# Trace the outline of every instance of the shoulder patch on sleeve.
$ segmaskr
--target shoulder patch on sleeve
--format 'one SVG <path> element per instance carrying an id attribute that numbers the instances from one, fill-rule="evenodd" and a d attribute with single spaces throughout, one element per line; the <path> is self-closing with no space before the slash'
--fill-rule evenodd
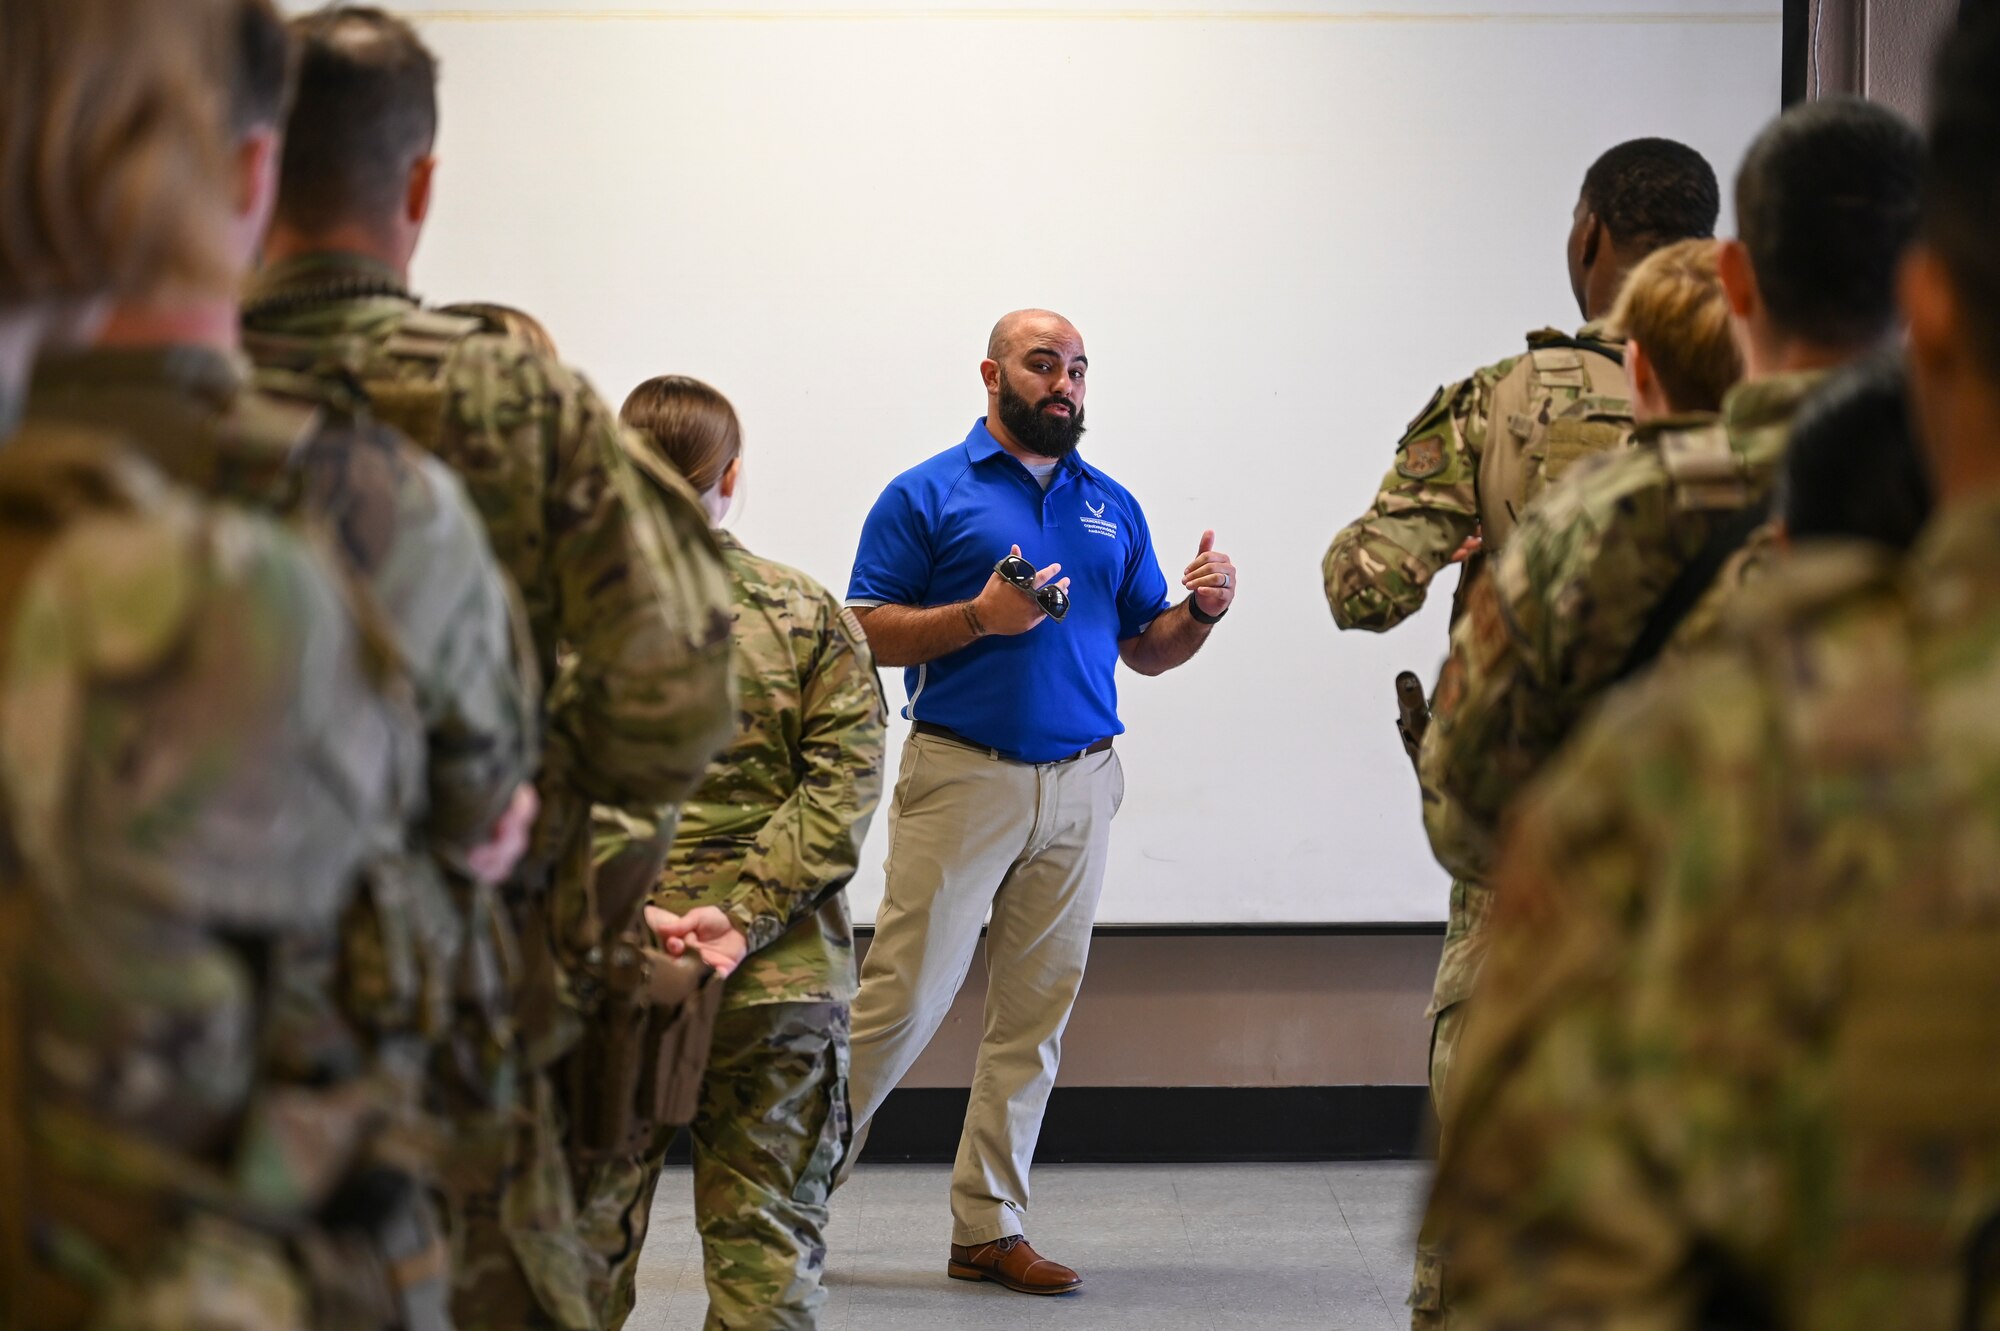
<path id="1" fill-rule="evenodd" d="M 1444 471 L 1448 460 L 1444 439 L 1436 434 L 1408 440 L 1399 451 L 1396 469 L 1399 475 L 1412 480 L 1426 480 Z"/>

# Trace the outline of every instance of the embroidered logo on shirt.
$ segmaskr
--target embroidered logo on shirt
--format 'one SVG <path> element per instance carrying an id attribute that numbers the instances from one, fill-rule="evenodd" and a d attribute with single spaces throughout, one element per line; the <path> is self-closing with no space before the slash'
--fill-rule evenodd
<path id="1" fill-rule="evenodd" d="M 1104 518 L 1107 504 L 1093 505 L 1084 500 L 1084 506 L 1088 514 L 1079 520 L 1087 531 L 1116 540 L 1118 533 L 1117 523 Z"/>

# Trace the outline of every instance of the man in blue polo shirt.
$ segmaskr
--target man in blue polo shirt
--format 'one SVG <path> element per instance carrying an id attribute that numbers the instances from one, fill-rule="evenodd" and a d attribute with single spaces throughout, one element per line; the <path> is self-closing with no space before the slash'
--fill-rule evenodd
<path id="1" fill-rule="evenodd" d="M 1112 820 L 1123 794 L 1115 672 L 1119 661 L 1154 676 L 1190 660 L 1235 597 L 1235 567 L 1207 533 L 1181 579 L 1190 596 L 1171 605 L 1144 516 L 1133 495 L 1080 457 L 1087 361 L 1079 332 L 1061 315 L 1031 309 L 1007 315 L 994 327 L 981 368 L 989 408 L 963 441 L 895 478 L 872 509 L 863 530 L 848 595 L 881 665 L 904 666 L 911 734 L 891 810 L 887 886 L 853 1012 L 850 1096 L 858 1150 L 867 1123 L 933 1036 L 965 978 L 986 916 L 989 978 L 983 1037 L 952 1184 L 951 1276 L 1042 1295 L 1079 1288 L 1077 1272 L 1038 1256 L 1023 1237 L 1029 1166 L 1087 955 Z"/>

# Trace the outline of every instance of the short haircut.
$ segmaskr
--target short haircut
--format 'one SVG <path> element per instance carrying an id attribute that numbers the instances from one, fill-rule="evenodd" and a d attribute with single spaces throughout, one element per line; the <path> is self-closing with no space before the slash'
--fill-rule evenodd
<path id="1" fill-rule="evenodd" d="M 2000 6 L 1987 5 L 1982 13 L 1968 7 L 1963 24 L 1941 49 L 1933 87 L 1929 152 L 1923 188 L 1923 231 L 1952 278 L 1972 346 L 1990 376 L 2000 380 L 2000 247 L 1995 244 L 1995 220 L 2000 217 Z"/>
<path id="2" fill-rule="evenodd" d="M 237 60 L 232 83 L 230 115 L 232 129 L 239 137 L 256 128 L 283 126 L 291 84 L 292 41 L 286 23 L 271 0 L 238 0 L 237 35 Z"/>
<path id="3" fill-rule="evenodd" d="M 1586 206 L 1621 245 L 1651 248 L 1685 239 L 1712 237 L 1720 210 L 1720 189 L 1713 169 L 1699 151 L 1666 138 L 1640 138 L 1621 143 L 1602 154 L 1587 172 L 1581 193 Z"/>
<path id="4" fill-rule="evenodd" d="M 628 396 L 619 413 L 624 423 L 641 433 L 649 444 L 677 470 L 698 494 L 712 490 L 742 450 L 740 426 L 732 405 L 724 395 L 706 383 L 686 376 L 670 375 L 653 378 L 637 386 Z"/>
<path id="5" fill-rule="evenodd" d="M 293 21 L 292 32 L 298 47 L 297 89 L 288 122 L 278 205 L 278 217 L 310 236 L 346 222 L 377 223 L 393 217 L 403 200 L 410 167 L 432 149 L 437 129 L 436 60 L 408 23 L 374 7 L 335 5 Z"/>
<path id="6" fill-rule="evenodd" d="M 232 279 L 227 250 L 230 157 L 223 90 L 232 58 L 234 0 L 6 0 L 0 7 L 0 306 L 106 296 L 123 299 L 227 290 Z"/>
<path id="7" fill-rule="evenodd" d="M 1859 347 L 1880 339 L 1896 325 L 1894 278 L 1899 259 L 1916 232 L 1923 146 L 1914 127 L 1890 110 L 1858 99 L 1841 97 L 1797 105 L 1769 125 L 1751 146 L 1735 181 L 1737 224 L 1771 320 L 1781 333 L 1831 347 Z"/>
<path id="8" fill-rule="evenodd" d="M 1686 240 L 1654 251 L 1628 274 L 1609 322 L 1617 334 L 1638 342 L 1654 367 L 1674 411 L 1718 411 L 1725 395 L 1743 374 L 1740 354 L 1734 338 L 1727 299 L 1718 277 L 1716 240 Z"/>
<path id="9" fill-rule="evenodd" d="M 1901 552 L 1910 549 L 1929 517 L 1933 503 L 1931 478 L 1912 423 L 1903 364 L 1899 356 L 1881 353 L 1830 377 L 1804 404 L 1793 426 L 1779 482 L 1778 508 L 1793 539 L 1839 538 L 1868 540 Z"/>

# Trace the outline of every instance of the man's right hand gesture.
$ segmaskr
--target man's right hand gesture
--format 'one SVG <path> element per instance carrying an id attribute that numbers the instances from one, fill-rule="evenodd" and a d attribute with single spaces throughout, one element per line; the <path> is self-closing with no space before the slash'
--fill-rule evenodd
<path id="1" fill-rule="evenodd" d="M 1002 578 L 996 571 L 969 606 L 977 630 L 981 635 L 1014 636 L 1028 631 L 1043 622 L 1048 617 L 1034 596 Z M 1037 571 L 1033 585 L 1038 589 L 1048 584 L 1062 569 L 1058 562 Z M 1067 591 L 1070 579 L 1064 578 L 1055 584 Z M 1021 557 L 1021 548 L 1016 544 L 1011 547 L 1011 555 Z"/>

